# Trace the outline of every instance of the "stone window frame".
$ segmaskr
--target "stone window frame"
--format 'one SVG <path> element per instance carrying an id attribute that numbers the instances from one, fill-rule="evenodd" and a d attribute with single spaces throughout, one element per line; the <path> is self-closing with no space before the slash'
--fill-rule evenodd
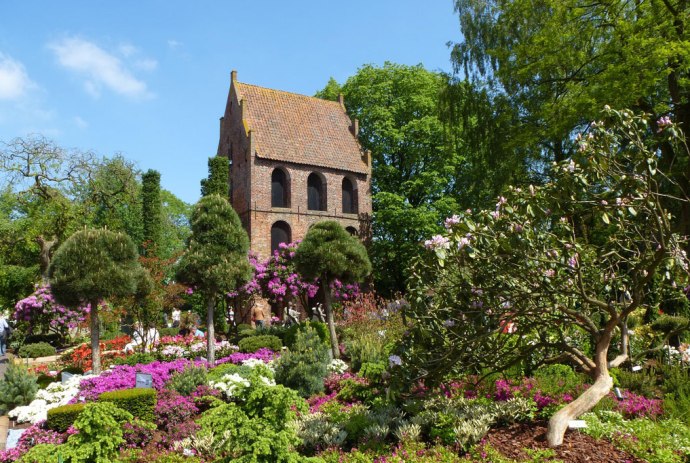
<path id="1" fill-rule="evenodd" d="M 270 232 L 271 240 L 271 255 L 279 246 L 279 244 L 283 242 L 288 243 L 292 242 L 292 227 L 287 221 L 283 220 L 277 220 L 271 224 Z M 276 242 L 274 248 L 274 229 L 282 227 L 282 231 L 287 232 L 287 241 Z"/>

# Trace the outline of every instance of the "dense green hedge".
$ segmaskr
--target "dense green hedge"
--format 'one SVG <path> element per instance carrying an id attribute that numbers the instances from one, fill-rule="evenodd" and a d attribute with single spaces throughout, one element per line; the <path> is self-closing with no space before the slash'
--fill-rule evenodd
<path id="1" fill-rule="evenodd" d="M 19 356 L 23 358 L 34 358 L 52 356 L 56 354 L 56 349 L 48 343 L 44 342 L 37 342 L 39 343 L 27 344 L 23 345 L 19 350 Z"/>
<path id="2" fill-rule="evenodd" d="M 268 348 L 274 351 L 279 352 L 282 348 L 282 342 L 278 337 L 271 335 L 259 335 L 241 339 L 238 344 L 241 352 L 248 353 L 252 353 L 262 348 Z"/>
<path id="3" fill-rule="evenodd" d="M 47 428 L 60 433 L 64 433 L 72 425 L 87 404 L 81 403 L 79 404 L 71 404 L 58 407 L 48 410 L 47 415 L 47 420 L 46 424 Z"/>
<path id="4" fill-rule="evenodd" d="M 136 418 L 146 421 L 154 421 L 155 416 L 154 413 L 157 395 L 155 389 L 139 388 L 128 389 L 106 392 L 101 394 L 98 399 L 99 402 L 110 402 L 114 404 L 118 407 L 130 413 Z"/>

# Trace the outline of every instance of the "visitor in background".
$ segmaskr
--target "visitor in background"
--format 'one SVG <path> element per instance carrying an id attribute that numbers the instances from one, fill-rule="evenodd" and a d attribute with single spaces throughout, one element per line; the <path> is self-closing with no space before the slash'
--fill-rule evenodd
<path id="1" fill-rule="evenodd" d="M 189 335 L 191 331 L 189 326 L 185 323 L 183 322 L 178 333 L 181 336 L 185 336 Z"/>
<path id="2" fill-rule="evenodd" d="M 173 308 L 171 316 L 172 316 L 172 327 L 176 328 L 180 326 L 181 316 L 181 311 L 177 308 Z"/>
<path id="3" fill-rule="evenodd" d="M 252 309 L 252 320 L 256 329 L 263 329 L 265 325 L 265 316 L 263 310 L 256 304 Z"/>
<path id="4" fill-rule="evenodd" d="M 7 342 L 9 337 L 10 332 L 10 328 L 6 318 L 4 312 L 0 311 L 0 355 L 5 355 L 6 351 Z"/>

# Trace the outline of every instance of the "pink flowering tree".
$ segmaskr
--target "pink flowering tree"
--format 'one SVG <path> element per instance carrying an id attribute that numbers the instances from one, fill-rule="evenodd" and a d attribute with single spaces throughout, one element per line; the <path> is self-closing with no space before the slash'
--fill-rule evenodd
<path id="1" fill-rule="evenodd" d="M 300 243 L 300 239 L 290 243 L 281 243 L 278 248 L 267 259 L 261 260 L 254 251 L 249 253 L 249 261 L 253 269 L 253 277 L 249 282 L 237 291 L 228 293 L 228 298 L 246 305 L 256 294 L 275 304 L 284 305 L 290 303 L 297 303 L 306 310 L 308 315 L 312 315 L 309 300 L 315 297 L 319 289 L 320 282 L 318 278 L 308 279 L 301 276 L 297 271 L 294 260 L 296 251 Z M 359 286 L 356 282 L 344 283 L 337 279 L 331 281 L 330 288 L 335 300 L 351 300 L 359 294 Z"/>
<path id="2" fill-rule="evenodd" d="M 447 232 L 427 240 L 428 256 L 417 262 L 411 273 L 408 316 L 414 323 L 400 350 L 402 379 L 410 384 L 421 378 L 438 381 L 461 371 L 503 370 L 524 360 L 569 362 L 591 375 L 593 385 L 555 414 L 549 422 L 547 440 L 551 446 L 560 445 L 569 421 L 588 411 L 610 392 L 613 382 L 608 370 L 628 360 L 627 317 L 644 309 L 658 290 L 680 293 L 688 278 L 688 259 L 684 251 L 685 239 L 676 234 L 672 213 L 685 200 L 667 195 L 671 181 L 658 165 L 658 145 L 670 142 L 687 151 L 678 128 L 668 120 L 658 121 L 659 132 L 651 130 L 651 122 L 626 110 L 616 111 L 605 108 L 605 121 L 592 123 L 589 132 L 577 138 L 580 148 L 577 156 L 553 166 L 548 173 L 551 180 L 541 187 L 514 188 L 499 198 L 493 210 L 469 212 L 447 219 Z"/>
<path id="3" fill-rule="evenodd" d="M 63 340 L 67 337 L 70 329 L 76 328 L 79 324 L 85 321 L 90 309 L 89 304 L 72 308 L 57 303 L 51 291 L 50 285 L 41 285 L 29 296 L 17 302 L 13 317 L 19 324 L 27 327 L 27 335 L 35 332 L 50 333 L 57 333 Z"/>

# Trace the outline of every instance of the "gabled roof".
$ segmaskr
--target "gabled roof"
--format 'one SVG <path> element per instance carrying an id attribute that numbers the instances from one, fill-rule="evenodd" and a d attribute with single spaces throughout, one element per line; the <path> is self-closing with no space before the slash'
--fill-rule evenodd
<path id="1" fill-rule="evenodd" d="M 352 123 L 340 103 L 233 81 L 238 101 L 244 100 L 244 123 L 247 130 L 251 130 L 257 157 L 265 159 L 344 170 L 356 173 L 368 173 L 369 169 L 362 156 L 363 152 L 350 127 Z"/>

